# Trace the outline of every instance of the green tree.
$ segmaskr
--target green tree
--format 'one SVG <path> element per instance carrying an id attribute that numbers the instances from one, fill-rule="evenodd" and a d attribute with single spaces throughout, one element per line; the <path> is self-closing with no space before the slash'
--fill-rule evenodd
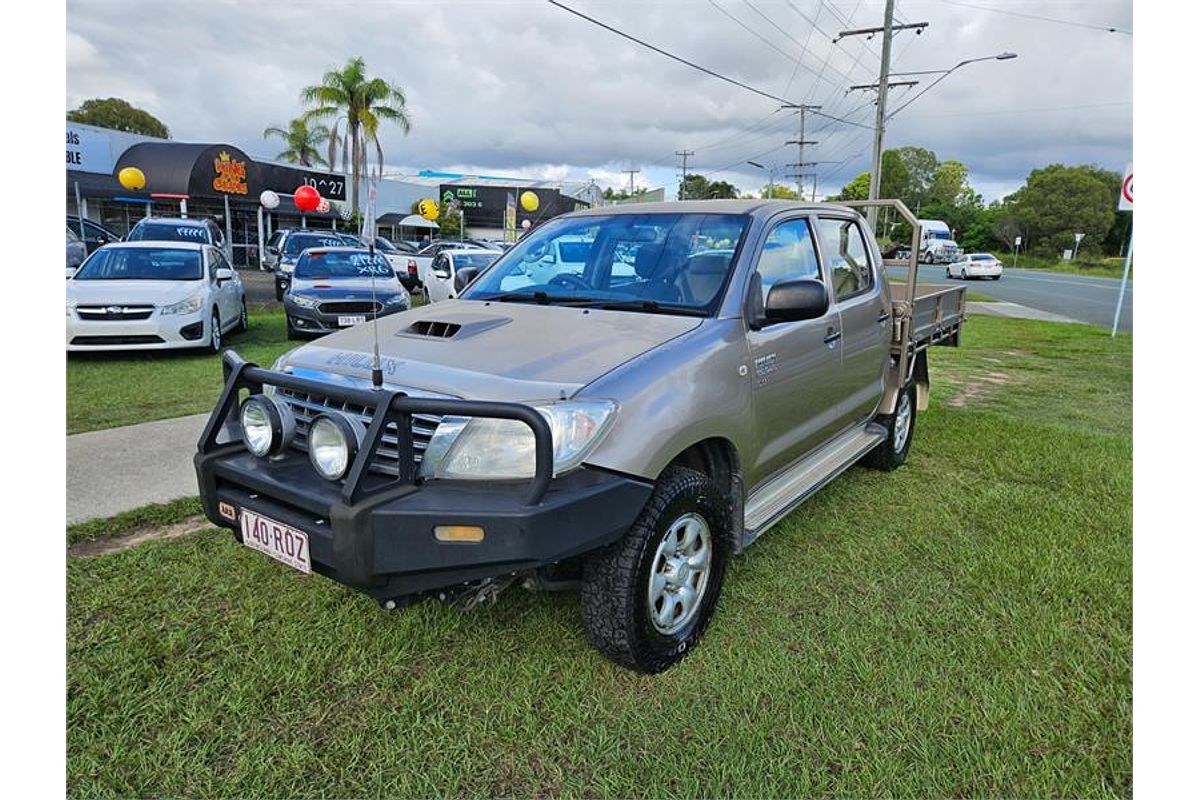
<path id="1" fill-rule="evenodd" d="M 263 134 L 264 138 L 276 137 L 285 141 L 286 149 L 277 154 L 276 159 L 306 166 L 318 166 L 327 168 L 331 165 L 321 156 L 318 148 L 330 139 L 330 129 L 321 123 L 311 127 L 304 116 L 291 120 L 287 129 L 274 125 L 267 127 Z"/>
<path id="2" fill-rule="evenodd" d="M 864 200 L 868 198 L 870 182 L 870 172 L 865 172 L 858 175 L 845 185 L 844 185 L 839 193 L 829 198 L 830 201 L 843 200 Z"/>
<path id="3" fill-rule="evenodd" d="M 1014 222 L 1022 232 L 1025 248 L 1044 255 L 1053 255 L 1074 246 L 1074 233 L 1084 233 L 1085 237 L 1080 248 L 1081 252 L 1099 252 L 1116 219 L 1116 200 L 1111 173 L 1092 166 L 1065 166 L 1061 164 L 1052 164 L 1043 168 L 1033 170 L 1022 187 L 1009 198 Z"/>
<path id="4" fill-rule="evenodd" d="M 706 199 L 733 199 L 737 198 L 737 190 L 733 185 L 725 181 L 717 181 L 709 183 L 707 192 Z"/>
<path id="5" fill-rule="evenodd" d="M 148 112 L 133 106 L 125 100 L 118 98 L 103 99 L 95 98 L 84 101 L 78 108 L 68 112 L 66 116 L 68 121 L 93 125 L 100 127 L 166 139 L 170 138 L 169 129 L 159 120 Z"/>
<path id="6" fill-rule="evenodd" d="M 967 182 L 968 168 L 960 162 L 955 160 L 947 160 L 938 164 L 932 174 L 928 195 L 929 203 L 955 204 L 963 190 L 968 188 Z"/>
<path id="7" fill-rule="evenodd" d="M 885 185 L 889 182 L 889 170 L 897 171 L 893 184 L 894 194 L 881 193 L 881 197 L 898 197 L 914 209 L 929 202 L 932 183 L 939 163 L 935 154 L 927 149 L 911 146 L 907 146 L 884 152 L 883 180 Z M 893 154 L 889 165 L 888 153 Z"/>
<path id="8" fill-rule="evenodd" d="M 402 88 L 382 79 L 367 77 L 364 58 L 354 57 L 343 68 L 326 71 L 320 84 L 304 88 L 301 93 L 301 101 L 317 106 L 304 114 L 304 120 L 332 120 L 329 139 L 328 162 L 334 165 L 340 140 L 343 169 L 351 174 L 351 207 L 357 213 L 360 176 L 366 171 L 368 145 L 374 144 L 381 173 L 383 162 L 383 151 L 378 136 L 379 124 L 384 121 L 395 122 L 406 135 L 412 126 Z M 349 170 L 345 169 L 349 154 Z"/>
<path id="9" fill-rule="evenodd" d="M 448 239 L 458 238 L 463 231 L 462 222 L 462 217 L 458 208 L 452 208 L 450 204 L 440 202 L 438 216 L 436 220 L 439 227 L 438 232 L 439 236 Z"/>
<path id="10" fill-rule="evenodd" d="M 703 175 L 695 174 L 686 174 L 679 187 L 678 194 L 678 199 L 707 199 L 709 188 L 709 182 Z"/>
<path id="11" fill-rule="evenodd" d="M 900 199 L 914 209 L 918 206 L 916 194 L 913 190 L 913 178 L 899 151 L 894 150 L 885 150 L 881 158 L 882 171 L 880 184 L 879 197 L 890 199 Z"/>
<path id="12" fill-rule="evenodd" d="M 798 193 L 795 189 L 784 184 L 776 184 L 772 185 L 768 184 L 763 186 L 759 194 L 760 198 L 782 199 L 795 200 L 800 199 Z"/>

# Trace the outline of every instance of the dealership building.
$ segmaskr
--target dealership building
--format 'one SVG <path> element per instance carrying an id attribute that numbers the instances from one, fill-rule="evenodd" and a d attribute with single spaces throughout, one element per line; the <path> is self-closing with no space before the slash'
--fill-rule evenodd
<path id="1" fill-rule="evenodd" d="M 292 227 L 348 230 L 341 213 L 348 211 L 350 194 L 347 175 L 253 157 L 231 144 L 176 142 L 70 122 L 66 124 L 67 214 L 78 214 L 124 236 L 139 219 L 148 216 L 185 216 L 214 218 L 224 229 L 235 265 L 257 267 L 264 244 L 273 230 Z M 425 197 L 459 210 L 469 237 L 509 238 L 552 217 L 599 202 L 599 190 L 595 185 L 470 175 L 425 170 L 414 176 L 381 179 L 377 184 L 376 217 L 379 234 L 395 239 L 421 240 L 438 234 L 412 213 L 413 205 Z M 305 184 L 313 187 L 332 204 L 327 212 L 300 213 L 292 201 L 292 193 Z M 136 167 L 145 175 L 146 185 L 135 192 L 122 187 L 116 178 L 121 168 Z M 273 210 L 264 209 L 258 198 L 265 189 L 279 194 L 280 204 Z M 365 210 L 368 187 L 364 179 L 358 191 L 360 210 Z M 536 196 L 535 211 L 528 211 L 520 200 L 528 192 Z"/>

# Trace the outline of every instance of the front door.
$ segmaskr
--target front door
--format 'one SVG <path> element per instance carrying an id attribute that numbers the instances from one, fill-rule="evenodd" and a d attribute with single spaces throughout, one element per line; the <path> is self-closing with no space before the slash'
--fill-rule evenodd
<path id="1" fill-rule="evenodd" d="M 833 283 L 833 298 L 841 319 L 842 343 L 842 373 L 840 378 L 842 399 L 841 422 L 843 427 L 867 420 L 875 414 L 883 393 L 889 347 L 890 311 L 881 278 L 880 265 L 874 263 L 866 246 L 862 226 L 856 219 L 821 217 L 816 222 L 822 263 L 827 268 Z"/>
<path id="2" fill-rule="evenodd" d="M 750 330 L 747 336 L 752 358 L 756 428 L 758 435 L 757 456 L 748 476 L 750 486 L 785 467 L 831 438 L 838 431 L 841 375 L 841 322 L 834 304 L 821 319 L 766 324 L 761 330 Z M 762 300 L 764 304 L 771 288 L 778 280 L 808 278 L 829 282 L 819 262 L 810 223 L 805 216 L 778 222 L 769 233 L 756 262 L 762 286 Z"/>
<path id="3" fill-rule="evenodd" d="M 439 253 L 432 262 L 426 283 L 430 303 L 447 300 L 451 295 L 453 287 L 453 271 L 451 267 L 450 257 L 444 253 Z"/>

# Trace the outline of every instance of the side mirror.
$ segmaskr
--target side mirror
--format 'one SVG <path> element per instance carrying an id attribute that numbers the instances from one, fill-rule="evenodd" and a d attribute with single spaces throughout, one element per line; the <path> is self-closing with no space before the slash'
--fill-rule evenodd
<path id="1" fill-rule="evenodd" d="M 267 253 L 273 256 L 279 256 L 280 252 L 278 248 L 274 246 L 267 246 L 266 249 Z"/>
<path id="2" fill-rule="evenodd" d="M 461 294 L 463 290 L 479 273 L 479 269 L 475 267 L 462 267 L 456 272 L 453 284 L 454 290 L 457 294 Z"/>
<path id="3" fill-rule="evenodd" d="M 829 308 L 829 298 L 825 283 L 811 279 L 792 279 L 778 282 L 769 290 L 765 306 L 765 316 L 768 323 L 814 319 L 823 316 Z"/>
<path id="4" fill-rule="evenodd" d="M 216 278 L 218 284 L 234 279 L 234 270 L 227 268 L 219 268 L 216 273 Z"/>
<path id="5" fill-rule="evenodd" d="M 450 273 L 447 269 L 440 268 L 433 270 L 434 277 L 445 280 L 450 278 Z"/>

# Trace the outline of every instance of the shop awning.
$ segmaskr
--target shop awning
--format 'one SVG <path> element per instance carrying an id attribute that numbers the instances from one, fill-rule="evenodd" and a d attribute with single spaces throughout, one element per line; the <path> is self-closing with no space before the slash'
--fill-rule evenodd
<path id="1" fill-rule="evenodd" d="M 438 229 L 439 225 L 417 214 L 411 214 L 402 218 L 397 213 L 390 213 L 382 216 L 377 220 L 377 224 L 396 225 L 403 227 L 410 227 L 428 229 Z"/>

